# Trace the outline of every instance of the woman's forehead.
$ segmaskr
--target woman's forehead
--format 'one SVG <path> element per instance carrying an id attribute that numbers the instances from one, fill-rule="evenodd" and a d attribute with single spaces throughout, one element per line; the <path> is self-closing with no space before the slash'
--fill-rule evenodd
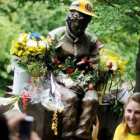
<path id="1" fill-rule="evenodd" d="M 139 103 L 135 101 L 130 101 L 126 106 L 126 108 L 129 108 L 136 109 L 136 108 L 140 110 L 140 103 Z"/>

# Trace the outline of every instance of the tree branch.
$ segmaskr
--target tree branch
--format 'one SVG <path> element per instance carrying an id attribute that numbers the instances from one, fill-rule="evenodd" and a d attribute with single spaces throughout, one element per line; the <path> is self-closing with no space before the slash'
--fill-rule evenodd
<path id="1" fill-rule="evenodd" d="M 140 24 L 140 20 L 136 17 L 135 18 L 135 14 L 131 12 L 127 12 L 124 14 L 134 19 L 135 21 L 136 19 L 136 22 Z"/>
<path id="2" fill-rule="evenodd" d="M 105 2 L 106 3 L 111 6 L 114 7 L 115 7 L 115 6 L 106 0 L 104 0 Z"/>
<path id="3" fill-rule="evenodd" d="M 133 9 L 133 12 L 139 16 L 140 16 L 140 11 L 137 11 Z"/>
<path id="4" fill-rule="evenodd" d="M 139 51 L 137 55 L 136 66 L 136 81 L 135 92 L 140 92 L 140 85 L 139 87 L 140 81 L 140 77 L 139 79 L 140 75 L 140 60 L 139 62 L 140 58 L 140 38 L 139 41 Z"/>
<path id="5" fill-rule="evenodd" d="M 106 0 L 98 0 L 101 2 L 113 7 L 115 7 L 115 6 Z"/>

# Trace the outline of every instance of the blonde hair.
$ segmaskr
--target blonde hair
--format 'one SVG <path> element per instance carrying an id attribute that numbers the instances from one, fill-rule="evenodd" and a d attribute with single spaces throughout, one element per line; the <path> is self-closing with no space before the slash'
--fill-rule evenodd
<path id="1" fill-rule="evenodd" d="M 121 134 L 120 133 L 120 138 L 121 140 L 125 140 L 127 137 L 129 130 L 129 128 L 124 118 L 122 122 L 124 124 L 124 128 Z M 125 108 L 126 108 L 128 103 L 132 101 L 136 102 L 136 103 L 140 104 L 140 94 L 132 94 L 134 95 L 130 96 L 126 104 Z"/>

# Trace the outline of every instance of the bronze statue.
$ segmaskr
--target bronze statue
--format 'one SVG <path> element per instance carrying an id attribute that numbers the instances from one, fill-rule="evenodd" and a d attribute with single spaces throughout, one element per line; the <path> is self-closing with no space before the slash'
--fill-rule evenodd
<path id="1" fill-rule="evenodd" d="M 72 3 L 69 11 L 66 18 L 66 25 L 65 27 L 61 27 L 52 31 L 48 34 L 47 38 L 51 39 L 52 43 L 54 40 L 54 36 L 56 35 L 60 36 L 62 32 L 66 32 L 65 33 L 60 40 L 62 43 L 61 47 L 59 47 L 56 51 L 56 55 L 58 60 L 59 59 L 63 63 L 68 56 L 76 60 L 77 63 L 81 62 L 81 58 L 86 58 L 91 62 L 96 65 L 99 61 L 99 53 L 97 43 L 97 38 L 89 33 L 85 31 L 92 18 L 92 16 L 97 17 L 97 16 L 92 14 L 92 10 L 93 8 L 91 3 L 85 0 L 80 0 Z M 71 87 L 70 89 L 61 84 L 61 80 L 56 76 L 56 81 L 60 84 L 61 90 L 62 99 L 65 103 L 66 101 L 66 106 L 63 112 L 62 131 L 62 139 L 71 139 L 90 140 L 91 138 L 91 134 L 92 126 L 96 113 L 97 115 L 98 105 L 98 98 L 97 94 L 95 90 L 92 90 L 84 91 L 82 87 L 80 87 L 77 83 L 76 85 Z M 83 72 L 85 72 L 85 69 L 82 62 L 80 66 L 75 65 L 79 68 Z M 76 94 L 76 92 L 80 92 L 82 94 Z"/>

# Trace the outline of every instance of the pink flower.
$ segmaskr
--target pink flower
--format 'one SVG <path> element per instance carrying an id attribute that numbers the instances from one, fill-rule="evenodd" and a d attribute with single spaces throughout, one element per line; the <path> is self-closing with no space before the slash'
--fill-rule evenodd
<path id="1" fill-rule="evenodd" d="M 93 66 L 92 62 L 89 62 L 89 67 L 92 68 L 93 68 Z"/>
<path id="2" fill-rule="evenodd" d="M 88 89 L 91 90 L 95 87 L 94 86 L 93 84 L 89 84 L 89 85 Z"/>
<path id="3" fill-rule="evenodd" d="M 100 42 L 97 42 L 98 47 L 99 51 L 103 46 L 104 45 Z"/>

